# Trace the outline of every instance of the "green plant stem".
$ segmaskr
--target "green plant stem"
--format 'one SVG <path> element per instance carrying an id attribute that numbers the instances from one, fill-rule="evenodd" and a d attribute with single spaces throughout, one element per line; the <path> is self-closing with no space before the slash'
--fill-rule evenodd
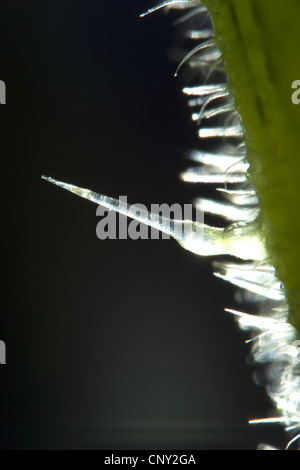
<path id="1" fill-rule="evenodd" d="M 300 225 L 300 159 L 298 143 L 300 136 L 300 107 L 293 104 L 291 98 L 293 91 L 291 87 L 293 82 L 300 79 L 300 26 L 300 0 L 294 0 L 207 0 L 203 0 L 211 13 L 215 27 L 217 44 L 223 54 L 230 83 L 230 89 L 236 101 L 237 108 L 241 116 L 246 138 L 248 157 L 251 167 L 250 177 L 259 197 L 261 209 L 260 224 L 266 238 L 270 262 L 275 266 L 279 279 L 284 283 L 290 308 L 290 320 L 300 332 L 300 265 L 299 261 Z"/>

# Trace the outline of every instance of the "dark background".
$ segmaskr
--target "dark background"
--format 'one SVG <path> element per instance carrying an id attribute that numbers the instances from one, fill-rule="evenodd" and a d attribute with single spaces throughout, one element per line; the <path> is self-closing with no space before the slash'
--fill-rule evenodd
<path id="1" fill-rule="evenodd" d="M 264 390 L 257 387 L 252 380 L 253 369 L 246 363 L 250 348 L 243 343 L 246 337 L 223 307 L 238 307 L 234 300 L 235 289 L 212 276 L 211 260 L 202 259 L 182 250 L 175 241 L 101 241 L 96 238 L 96 206 L 40 180 L 40 175 L 44 174 L 116 197 L 127 194 L 130 203 L 190 203 L 195 196 L 211 192 L 200 187 L 181 183 L 177 175 L 185 166 L 183 151 L 198 145 L 186 102 L 180 91 L 181 81 L 172 77 L 176 66 L 166 58 L 174 33 L 172 18 L 159 13 L 141 20 L 138 15 L 152 5 L 151 0 L 120 2 L 102 2 L 98 0 L 0 1 L 0 77 L 7 85 L 7 105 L 0 108 L 1 128 L 1 314 L 0 337 L 7 345 L 7 365 L 0 368 L 0 448 L 5 449 L 87 448 L 106 449 L 253 449 L 261 442 L 283 445 L 283 435 L 280 429 L 269 427 L 250 427 L 247 419 L 268 416 L 273 410 Z"/>

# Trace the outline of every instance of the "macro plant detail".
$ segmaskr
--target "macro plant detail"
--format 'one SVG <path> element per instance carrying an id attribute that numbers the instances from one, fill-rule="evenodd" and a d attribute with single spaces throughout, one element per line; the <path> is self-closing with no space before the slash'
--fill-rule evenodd
<path id="1" fill-rule="evenodd" d="M 270 162 L 270 153 L 282 134 L 288 138 L 294 131 L 293 125 L 282 124 L 281 105 L 277 105 L 277 98 L 270 97 L 270 90 L 274 84 L 264 89 L 267 104 L 263 100 L 256 87 L 269 81 L 269 77 L 264 76 L 264 65 L 262 56 L 248 56 L 247 40 L 251 37 L 251 17 L 265 20 L 264 9 L 255 1 L 247 1 L 245 10 L 236 0 L 221 1 L 169 0 L 151 9 L 141 17 L 160 9 L 176 9 L 183 13 L 177 22 L 190 51 L 180 58 L 176 76 L 184 68 L 188 70 L 188 82 L 182 91 L 187 98 L 200 140 L 200 147 L 188 154 L 193 165 L 179 176 L 185 182 L 196 184 L 210 184 L 216 186 L 216 196 L 214 200 L 202 198 L 195 202 L 205 212 L 224 219 L 217 228 L 199 223 L 199 231 L 188 230 L 189 237 L 180 236 L 180 230 L 174 231 L 177 221 L 159 219 L 154 222 L 150 213 L 140 215 L 138 208 L 121 207 L 118 200 L 47 177 L 42 178 L 77 195 L 146 224 L 172 236 L 186 249 L 202 256 L 216 256 L 229 255 L 235 257 L 237 261 L 218 260 L 213 263 L 216 276 L 247 291 L 248 298 L 257 304 L 257 315 L 242 311 L 227 309 L 237 320 L 242 330 L 248 331 L 254 359 L 257 364 L 265 364 L 266 389 L 276 408 L 275 416 L 252 420 L 252 424 L 269 423 L 279 423 L 284 425 L 290 436 L 287 448 L 297 445 L 300 437 L 300 352 L 297 329 L 299 330 L 298 276 L 293 267 L 296 263 L 296 255 L 292 260 L 290 248 L 286 249 L 291 221 L 287 210 L 277 229 L 273 226 L 280 217 L 273 206 L 277 174 Z M 239 29 L 241 13 L 245 16 L 245 28 Z M 288 195 L 292 198 L 297 189 L 292 184 Z M 260 74 L 261 83 L 253 82 L 256 72 Z M 278 203 L 278 210 L 284 211 L 283 198 Z M 269 40 L 272 31 L 267 28 L 266 34 Z M 291 229 L 296 239 L 297 226 Z M 292 163 L 289 154 L 285 166 Z M 281 177 L 287 178 L 287 172 L 285 168 Z M 279 230 L 284 223 L 288 230 Z M 274 81 L 279 84 L 282 76 Z M 193 225 L 192 220 L 183 223 Z M 276 132 L 281 123 L 283 128 Z M 239 76 L 240 66 L 243 70 Z"/>

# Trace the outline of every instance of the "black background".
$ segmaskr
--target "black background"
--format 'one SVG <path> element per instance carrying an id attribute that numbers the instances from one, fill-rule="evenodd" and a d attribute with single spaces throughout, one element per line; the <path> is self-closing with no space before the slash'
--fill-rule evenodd
<path id="1" fill-rule="evenodd" d="M 172 18 L 159 13 L 141 20 L 138 15 L 152 5 L 151 0 L 123 2 L 102 2 L 98 0 L 0 1 L 0 77 L 7 85 L 7 105 L 0 108 L 1 128 L 1 314 L 0 337 L 7 345 L 7 365 L 0 368 L 0 448 L 5 449 L 87 448 L 106 449 L 253 449 L 262 441 L 282 446 L 283 436 L 281 429 L 269 427 L 250 427 L 247 419 L 269 416 L 272 406 L 263 389 L 257 388 L 252 379 L 253 369 L 246 363 L 250 348 L 244 344 L 245 336 L 230 316 L 224 312 L 224 307 L 237 307 L 234 298 L 235 289 L 212 276 L 211 260 L 201 259 L 181 249 L 175 241 L 101 241 L 96 238 L 96 206 L 40 180 L 40 175 L 44 174 L 116 197 L 127 194 L 130 203 L 190 203 L 195 196 L 208 193 L 207 189 L 181 183 L 177 175 L 185 166 L 183 151 L 198 145 L 185 100 L 180 91 L 181 81 L 172 77 L 176 66 L 166 58 L 174 33 Z"/>

